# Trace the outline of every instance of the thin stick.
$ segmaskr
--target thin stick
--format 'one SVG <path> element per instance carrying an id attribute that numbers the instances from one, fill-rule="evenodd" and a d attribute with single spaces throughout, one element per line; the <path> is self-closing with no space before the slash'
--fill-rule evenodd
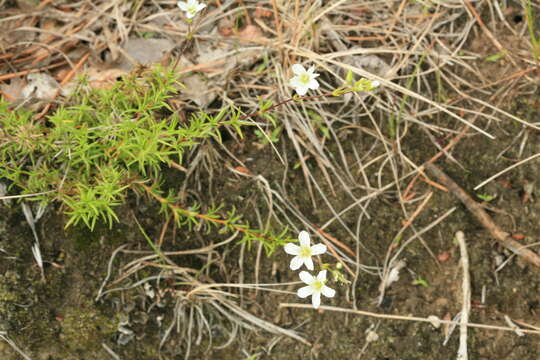
<path id="1" fill-rule="evenodd" d="M 53 100 L 60 94 L 62 87 L 66 85 L 74 76 L 75 74 L 86 61 L 90 57 L 90 52 L 87 52 L 79 61 L 75 66 L 64 78 L 60 83 L 60 87 L 55 92 L 52 97 Z M 53 103 L 49 102 L 44 108 L 41 112 L 33 117 L 34 120 L 38 120 L 45 116 L 49 110 Z"/>
<path id="2" fill-rule="evenodd" d="M 465 3 L 471 12 L 486 35 L 497 48 L 501 52 L 509 56 L 509 52 L 501 44 L 489 30 L 472 4 L 470 0 L 465 0 Z M 518 66 L 511 55 L 507 58 L 512 62 L 513 65 Z"/>
<path id="3" fill-rule="evenodd" d="M 474 190 L 477 190 L 501 175 L 513 169 L 514 168 L 519 166 L 535 158 L 540 156 L 540 152 L 531 156 L 512 165 L 496 174 L 492 176 L 475 187 Z"/>
<path id="4" fill-rule="evenodd" d="M 539 267 L 540 267 L 540 256 L 533 251 L 528 249 L 517 241 L 510 237 L 508 233 L 501 230 L 481 206 L 476 202 L 458 185 L 440 169 L 435 165 L 428 163 L 424 165 L 433 175 L 457 197 L 489 232 L 493 238 L 494 238 L 509 250 L 522 257 L 527 261 Z"/>
<path id="5" fill-rule="evenodd" d="M 63 60 L 56 63 L 41 67 L 41 68 L 25 70 L 14 73 L 5 74 L 0 76 L 0 81 L 10 80 L 19 76 L 24 76 L 31 73 L 38 72 L 42 72 L 45 70 L 52 69 L 58 67 L 64 66 L 68 62 L 64 60 Z"/>
<path id="6" fill-rule="evenodd" d="M 467 345 L 467 326 L 471 304 L 471 289 L 470 284 L 469 259 L 464 234 L 461 230 L 456 233 L 456 238 L 459 244 L 461 256 L 461 261 L 463 269 L 462 293 L 463 299 L 460 321 L 460 329 L 459 346 L 457 356 L 457 360 L 468 360 Z"/>
<path id="7" fill-rule="evenodd" d="M 280 22 L 279 13 L 276 2 L 275 0 L 272 0 L 271 3 L 274 14 L 274 18 L 275 28 L 277 32 L 278 36 L 278 41 L 281 42 L 282 36 L 282 23 Z"/>
<path id="8" fill-rule="evenodd" d="M 57 191 L 55 190 L 50 190 L 48 191 L 42 192 L 29 194 L 17 195 L 0 196 L 0 200 L 4 200 L 22 198 L 26 198 L 33 197 L 50 193 Z"/>
<path id="9" fill-rule="evenodd" d="M 342 308 L 331 306 L 325 306 L 321 305 L 319 309 L 323 310 L 339 312 L 371 317 L 385 319 L 422 322 L 433 323 L 433 317 L 429 318 L 395 315 L 385 314 Z M 493 330 L 507 331 L 515 333 L 516 329 L 509 327 L 493 325 L 489 325 L 474 323 L 467 323 L 466 326 L 468 327 Z M 309 310 L 314 308 L 313 306 L 308 304 L 290 303 L 280 303 L 279 308 L 300 308 Z M 437 320 L 437 323 L 453 325 L 460 325 L 459 322 L 448 320 Z M 529 330 L 520 328 L 519 330 L 524 333 L 540 335 L 540 330 Z"/>

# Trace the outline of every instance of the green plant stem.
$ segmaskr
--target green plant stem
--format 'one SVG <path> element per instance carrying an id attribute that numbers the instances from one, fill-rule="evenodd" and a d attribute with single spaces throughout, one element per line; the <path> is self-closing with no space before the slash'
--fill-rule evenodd
<path id="1" fill-rule="evenodd" d="M 226 219 L 217 218 L 186 209 L 172 203 L 166 199 L 153 192 L 151 187 L 139 182 L 138 184 L 149 194 L 161 203 L 166 205 L 172 209 L 175 220 L 178 220 L 178 212 L 188 217 L 195 217 L 200 219 L 204 221 L 211 222 L 225 226 L 231 226 L 233 229 L 243 233 L 249 233 L 249 235 L 261 241 L 272 241 L 276 239 L 271 238 L 238 224 L 232 224 Z"/>

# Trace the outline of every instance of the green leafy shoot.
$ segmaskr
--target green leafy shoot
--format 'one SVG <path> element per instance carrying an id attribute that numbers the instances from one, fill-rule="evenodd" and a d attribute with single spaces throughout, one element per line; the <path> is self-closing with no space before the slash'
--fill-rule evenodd
<path id="1" fill-rule="evenodd" d="M 485 194 L 476 194 L 477 197 L 483 201 L 488 202 L 490 202 L 496 198 L 496 196 L 489 195 Z"/>
<path id="2" fill-rule="evenodd" d="M 502 52 L 500 53 L 496 53 L 498 54 L 491 55 L 485 58 L 485 61 L 488 62 L 496 62 L 500 60 L 501 59 L 506 56 L 506 53 Z"/>
<path id="3" fill-rule="evenodd" d="M 430 287 L 429 286 L 428 282 L 420 277 L 416 278 L 418 279 L 413 280 L 412 284 L 416 286 L 422 286 L 428 288 L 426 287 Z"/>
<path id="4" fill-rule="evenodd" d="M 81 223 L 93 230 L 98 220 L 106 223 L 109 227 L 119 220 L 115 209 L 123 204 L 128 190 L 141 183 L 159 184 L 161 168 L 182 162 L 185 151 L 210 138 L 221 141 L 220 127 L 230 127 L 242 137 L 242 128 L 252 124 L 239 120 L 240 112 L 232 107 L 226 107 L 214 115 L 202 112 L 191 114 L 188 122 L 181 122 L 179 115 L 172 108 L 168 101 L 183 88 L 174 71 L 160 67 L 139 69 L 126 76 L 109 89 L 91 89 L 83 77 L 69 100 L 45 119 L 34 121 L 32 112 L 21 109 L 10 111 L 7 102 L 0 100 L 0 162 L 6 166 L 0 167 L 0 177 L 9 180 L 9 191 L 21 194 L 37 194 L 32 200 L 46 202 L 59 202 L 67 217 L 66 227 Z"/>

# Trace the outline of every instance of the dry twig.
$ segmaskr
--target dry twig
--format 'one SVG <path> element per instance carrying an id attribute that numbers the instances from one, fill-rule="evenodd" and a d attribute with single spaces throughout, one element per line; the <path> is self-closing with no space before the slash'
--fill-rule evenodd
<path id="1" fill-rule="evenodd" d="M 424 165 L 433 175 L 457 197 L 486 229 L 501 245 L 520 256 L 530 263 L 540 267 L 540 256 L 533 251 L 528 249 L 510 236 L 509 233 L 505 232 L 498 227 L 484 209 L 476 202 L 458 185 L 440 169 L 435 165 L 429 163 Z"/>
<path id="2" fill-rule="evenodd" d="M 457 360 L 468 360 L 467 343 L 467 324 L 469 320 L 469 315 L 471 304 L 471 291 L 469 267 L 469 258 L 466 245 L 464 233 L 461 231 L 456 232 L 456 238 L 460 247 L 461 261 L 463 269 L 462 293 L 463 300 L 460 321 L 460 330 L 459 347 L 457 356 Z"/>
<path id="3" fill-rule="evenodd" d="M 363 311 L 330 306 L 321 305 L 318 309 L 336 312 L 346 313 L 383 319 L 406 321 L 424 322 L 432 324 L 435 320 L 431 316 L 427 318 L 419 317 L 385 314 Z M 467 327 L 490 330 L 514 332 L 517 330 L 512 327 L 482 324 L 476 323 L 466 323 Z M 313 310 L 312 305 L 296 303 L 280 303 L 280 308 L 297 308 L 309 310 Z M 454 321 L 437 319 L 437 322 L 441 324 L 456 325 L 460 325 L 462 323 Z M 540 330 L 536 329 L 531 330 L 529 329 L 520 329 L 521 332 L 531 334 L 540 335 Z"/>

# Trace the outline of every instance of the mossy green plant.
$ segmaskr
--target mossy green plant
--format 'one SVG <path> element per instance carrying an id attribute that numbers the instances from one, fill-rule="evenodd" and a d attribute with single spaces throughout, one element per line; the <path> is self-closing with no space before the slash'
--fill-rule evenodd
<path id="1" fill-rule="evenodd" d="M 124 203 L 129 190 L 145 193 L 161 203 L 161 212 L 168 217 L 172 215 L 178 225 L 192 226 L 204 222 L 218 227 L 220 232 L 242 232 L 244 242 L 261 241 L 268 254 L 293 239 L 286 238 L 287 228 L 274 233 L 271 229 L 255 230 L 231 207 L 209 204 L 206 213 L 200 212 L 201 204 L 194 203 L 181 207 L 173 189 L 163 189 L 161 179 L 162 167 L 179 167 L 185 151 L 208 139 L 221 140 L 221 128 L 226 127 L 243 138 L 243 128 L 255 124 L 246 120 L 254 116 L 261 116 L 267 119 L 278 129 L 274 119 L 268 112 L 290 101 L 301 101 L 320 97 L 339 96 L 349 92 L 373 91 L 379 84 L 366 79 L 359 80 L 326 94 L 302 97 L 296 96 L 276 104 L 260 100 L 260 111 L 243 116 L 240 110 L 232 106 L 226 107 L 215 114 L 200 111 L 192 114 L 187 120 L 171 106 L 170 100 L 180 92 L 183 86 L 173 68 L 155 67 L 139 67 L 109 88 L 90 88 L 85 78 L 81 78 L 71 96 L 50 115 L 44 118 L 24 109 L 11 110 L 7 102 L 0 99 L 0 179 L 8 179 L 10 192 L 28 196 L 30 200 L 48 203 L 59 202 L 62 210 L 68 217 L 65 226 L 83 224 L 93 230 L 99 219 L 110 226 L 118 221 L 117 208 Z"/>
<path id="2" fill-rule="evenodd" d="M 170 106 L 170 100 L 181 91 L 182 86 L 174 70 L 159 67 L 141 68 L 126 76 L 109 89 L 92 89 L 83 77 L 70 98 L 46 118 L 40 118 L 30 111 L 23 109 L 11 110 L 7 102 L 0 100 L 0 177 L 8 180 L 10 194 L 30 195 L 30 200 L 48 203 L 58 202 L 67 216 L 66 227 L 82 223 L 93 230 L 99 220 L 111 226 L 118 221 L 117 208 L 124 203 L 129 190 L 146 192 L 161 203 L 161 210 L 167 216 L 172 215 L 178 224 L 191 225 L 201 221 L 220 226 L 222 230 L 242 231 L 246 240 L 257 239 L 264 242 L 269 252 L 290 239 L 277 240 L 264 232 L 253 230 L 232 210 L 221 212 L 221 206 L 211 206 L 207 214 L 199 213 L 200 204 L 193 203 L 187 208 L 180 207 L 172 189 L 162 190 L 161 174 L 164 167 L 177 165 L 182 162 L 185 151 L 210 138 L 221 141 L 221 128 L 228 127 L 242 137 L 242 129 L 252 124 L 235 107 L 227 107 L 213 115 L 203 111 L 192 114 L 187 120 Z"/>
<path id="3" fill-rule="evenodd" d="M 0 275 L 0 331 L 7 331 L 13 328 L 21 325 L 19 317 L 17 304 L 23 303 L 27 300 L 17 288 L 17 285 L 19 280 L 16 273 L 11 271 L 8 271 Z"/>
<path id="4" fill-rule="evenodd" d="M 166 119 L 158 119 L 156 111 L 171 110 L 167 100 L 178 92 L 179 84 L 173 73 L 164 69 L 157 68 L 140 75 L 133 73 L 109 89 L 89 89 L 83 80 L 72 97 L 46 119 L 34 120 L 32 113 L 25 110 L 9 111 L 7 102 L 0 102 L 1 137 L 4 141 L 0 147 L 0 177 L 10 180 L 10 190 L 16 189 L 21 195 L 34 194 L 33 200 L 45 202 L 60 200 L 69 219 L 66 226 L 83 222 L 92 230 L 100 217 L 110 225 L 118 220 L 114 208 L 122 203 L 128 188 L 138 181 L 149 181 L 153 177 L 148 173 L 159 174 L 160 165 L 181 160 L 183 149 L 196 143 L 195 139 L 215 135 L 215 122 L 202 120 L 188 127 L 179 126 L 179 116 L 174 113 Z"/>
<path id="5" fill-rule="evenodd" d="M 93 305 L 89 303 L 77 308 L 69 308 L 65 314 L 61 323 L 61 327 L 60 338 L 67 349 L 68 353 L 72 353 L 93 348 L 100 349 L 102 339 L 112 339 L 117 332 L 119 320 L 117 317 L 109 317 L 96 310 Z"/>

